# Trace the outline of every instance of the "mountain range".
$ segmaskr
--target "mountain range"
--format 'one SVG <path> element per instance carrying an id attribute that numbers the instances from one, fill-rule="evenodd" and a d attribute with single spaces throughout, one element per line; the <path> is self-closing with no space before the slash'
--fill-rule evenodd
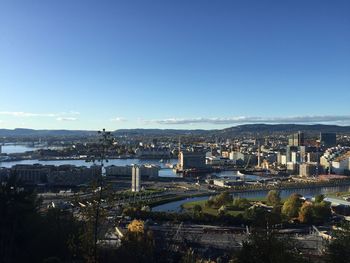
<path id="1" fill-rule="evenodd" d="M 310 133 L 329 132 L 342 133 L 350 133 L 350 126 L 325 125 L 321 124 L 308 125 L 300 124 L 246 124 L 223 129 L 209 130 L 203 130 L 199 129 L 195 130 L 181 129 L 120 129 L 112 132 L 116 136 L 178 136 L 182 135 L 203 136 L 211 136 L 230 137 L 240 135 L 249 134 L 264 135 L 274 133 L 291 133 L 299 131 L 302 131 Z M 94 136 L 97 131 L 81 130 L 39 130 L 19 128 L 15 129 L 0 129 L 0 137 L 79 137 Z"/>

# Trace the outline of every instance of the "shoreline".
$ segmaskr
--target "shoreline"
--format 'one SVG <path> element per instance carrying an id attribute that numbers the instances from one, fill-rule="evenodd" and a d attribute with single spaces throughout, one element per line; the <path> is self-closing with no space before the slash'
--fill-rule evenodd
<path id="1" fill-rule="evenodd" d="M 239 190 L 229 191 L 230 194 L 248 193 L 261 192 L 273 190 L 277 190 L 281 191 L 285 190 L 302 189 L 314 189 L 328 187 L 349 186 L 350 186 L 350 180 L 347 180 L 347 182 L 340 184 L 326 184 L 310 186 L 311 185 L 302 185 L 293 187 L 273 188 L 255 189 Z M 190 198 L 202 197 L 216 195 L 220 194 L 220 192 L 216 192 L 214 193 L 204 193 L 188 195 L 180 196 L 176 196 L 172 198 L 157 201 L 151 204 L 148 205 L 152 208 L 153 208 L 157 206 L 178 201 L 184 200 Z"/>

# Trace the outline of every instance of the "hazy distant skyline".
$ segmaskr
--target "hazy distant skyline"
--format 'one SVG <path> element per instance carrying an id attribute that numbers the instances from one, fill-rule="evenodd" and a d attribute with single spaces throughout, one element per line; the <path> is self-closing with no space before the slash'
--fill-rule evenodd
<path id="1" fill-rule="evenodd" d="M 0 2 L 0 128 L 92 129 L 149 128 L 221 128 L 247 123 L 317 123 L 350 125 L 350 2 L 345 0 L 329 1 L 316 0 L 270 1 L 207 1 L 203 0 L 149 1 L 113 1 L 63 0 L 57 1 L 5 0 Z"/>

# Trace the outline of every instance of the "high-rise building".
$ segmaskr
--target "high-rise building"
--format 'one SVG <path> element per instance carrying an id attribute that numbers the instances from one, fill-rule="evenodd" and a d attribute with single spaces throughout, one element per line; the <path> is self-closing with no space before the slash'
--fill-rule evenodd
<path id="1" fill-rule="evenodd" d="M 336 140 L 336 133 L 322 133 L 321 131 L 320 136 L 320 141 L 321 145 L 327 148 L 333 147 L 336 146 L 337 141 Z"/>
<path id="2" fill-rule="evenodd" d="M 292 151 L 291 154 L 291 162 L 295 164 L 300 163 L 300 156 L 299 152 L 295 151 Z"/>
<path id="3" fill-rule="evenodd" d="M 300 163 L 302 163 L 306 162 L 307 157 L 306 148 L 305 146 L 301 146 L 299 147 L 300 155 Z"/>
<path id="4" fill-rule="evenodd" d="M 132 184 L 131 188 L 132 192 L 139 192 L 141 188 L 141 174 L 140 167 L 139 167 L 136 165 L 135 164 L 132 168 Z"/>
<path id="5" fill-rule="evenodd" d="M 287 162 L 291 162 L 292 160 L 292 153 L 294 152 L 298 152 L 298 147 L 288 145 L 286 148 L 286 160 Z"/>
<path id="6" fill-rule="evenodd" d="M 289 136 L 288 143 L 289 146 L 304 146 L 305 144 L 305 138 L 304 133 L 299 131 L 298 133 L 295 133 Z"/>

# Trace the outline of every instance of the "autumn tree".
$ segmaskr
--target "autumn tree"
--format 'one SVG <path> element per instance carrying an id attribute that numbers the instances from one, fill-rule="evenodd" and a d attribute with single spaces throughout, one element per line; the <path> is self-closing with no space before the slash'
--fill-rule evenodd
<path id="1" fill-rule="evenodd" d="M 301 223 L 308 224 L 312 223 L 314 218 L 314 214 L 313 204 L 309 202 L 304 202 L 300 209 L 298 218 Z"/>
<path id="2" fill-rule="evenodd" d="M 289 219 L 298 217 L 299 213 L 299 209 L 301 208 L 303 202 L 300 195 L 298 194 L 292 194 L 284 203 L 281 211 L 284 216 Z"/>
<path id="3" fill-rule="evenodd" d="M 140 220 L 133 220 L 128 226 L 128 230 L 124 237 L 123 237 L 121 246 L 118 252 L 119 258 L 124 262 L 132 262 L 136 263 L 141 262 L 156 262 L 155 253 L 155 243 L 153 233 L 145 227 L 144 222 Z"/>

